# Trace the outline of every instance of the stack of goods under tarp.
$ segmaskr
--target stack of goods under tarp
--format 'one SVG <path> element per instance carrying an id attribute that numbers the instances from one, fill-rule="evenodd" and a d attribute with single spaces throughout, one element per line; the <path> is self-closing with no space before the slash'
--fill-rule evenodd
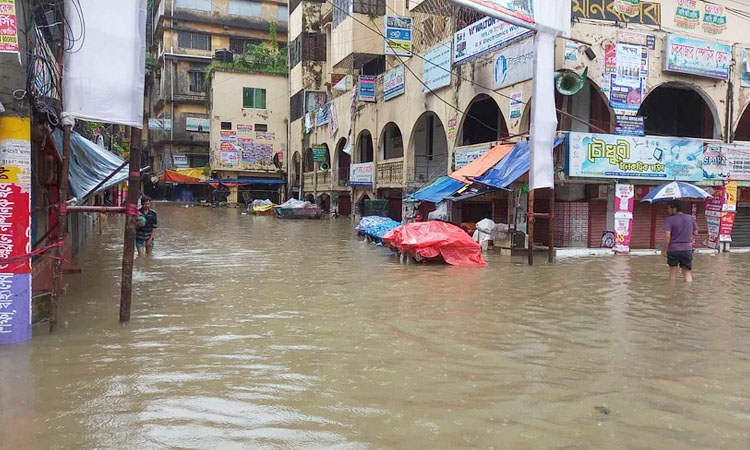
<path id="1" fill-rule="evenodd" d="M 456 266 L 487 266 L 482 256 L 480 244 L 476 242 L 462 229 L 449 223 L 437 221 L 411 223 L 397 227 L 385 234 L 382 238 L 383 243 L 393 250 L 403 254 L 407 254 L 418 260 L 431 260 L 441 257 L 446 263 Z"/>
<path id="2" fill-rule="evenodd" d="M 258 215 L 269 215 L 273 214 L 273 210 L 276 205 L 271 201 L 267 199 L 266 200 L 256 199 L 247 207 L 253 214 Z"/>
<path id="3" fill-rule="evenodd" d="M 317 219 L 321 217 L 322 213 L 321 209 L 317 206 L 309 202 L 293 199 L 289 199 L 284 203 L 273 208 L 274 214 L 277 218 L 292 219 L 299 219 L 310 218 Z"/>
<path id="4" fill-rule="evenodd" d="M 363 235 L 380 244 L 383 237 L 387 232 L 397 227 L 403 225 L 399 222 L 387 217 L 373 216 L 367 216 L 362 218 L 356 228 L 359 235 Z"/>

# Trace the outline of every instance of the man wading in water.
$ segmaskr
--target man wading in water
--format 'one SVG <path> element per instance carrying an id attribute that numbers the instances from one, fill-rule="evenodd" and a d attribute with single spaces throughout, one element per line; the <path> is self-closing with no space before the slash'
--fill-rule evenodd
<path id="1" fill-rule="evenodd" d="M 698 227 L 695 218 L 682 212 L 682 203 L 678 200 L 671 200 L 667 206 L 667 211 L 669 216 L 665 220 L 663 226 L 665 233 L 665 240 L 662 255 L 667 257 L 667 262 L 669 266 L 669 280 L 675 280 L 678 273 L 678 265 L 682 270 L 683 277 L 686 282 L 692 282 L 693 240 L 693 236 L 698 235 Z"/>
<path id="2" fill-rule="evenodd" d="M 156 229 L 158 227 L 157 216 L 156 212 L 150 208 L 151 204 L 151 198 L 144 196 L 142 199 L 142 203 L 141 214 L 138 220 L 136 235 L 136 246 L 139 257 L 145 254 L 151 255 L 153 247 L 153 243 Z"/>

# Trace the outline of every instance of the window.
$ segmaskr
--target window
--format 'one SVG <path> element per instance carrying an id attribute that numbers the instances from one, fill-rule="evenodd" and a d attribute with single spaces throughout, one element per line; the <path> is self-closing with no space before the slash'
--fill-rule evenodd
<path id="1" fill-rule="evenodd" d="M 212 11 L 212 0 L 177 0 L 177 7 L 192 9 L 206 11 Z"/>
<path id="2" fill-rule="evenodd" d="M 229 0 L 229 14 L 250 17 L 262 17 L 262 6 L 260 2 L 253 1 L 247 0 Z"/>
<path id="3" fill-rule="evenodd" d="M 281 22 L 287 22 L 288 20 L 288 7 L 286 6 L 279 5 L 277 11 L 277 20 Z"/>
<path id="4" fill-rule="evenodd" d="M 293 121 L 300 119 L 304 114 L 304 89 L 294 94 L 290 99 L 290 120 Z"/>
<path id="5" fill-rule="evenodd" d="M 352 13 L 352 0 L 334 0 L 333 9 L 333 27 L 336 27 L 348 17 L 348 13 Z"/>
<path id="6" fill-rule="evenodd" d="M 249 88 L 245 87 L 243 90 L 243 108 L 266 109 L 266 90 L 259 88 Z"/>
<path id="7" fill-rule="evenodd" d="M 365 14 L 369 16 L 381 16 L 385 15 L 386 5 L 386 0 L 353 0 L 353 12 L 356 13 Z"/>
<path id="8" fill-rule="evenodd" d="M 196 49 L 203 50 L 210 50 L 210 36 L 205 34 L 195 33 L 184 31 L 178 31 L 178 46 L 182 48 Z"/>
<path id="9" fill-rule="evenodd" d="M 204 88 L 205 72 L 201 71 L 194 71 L 190 70 L 192 71 L 188 71 L 189 83 L 189 90 L 192 92 L 204 92 Z"/>
<path id="10" fill-rule="evenodd" d="M 221 130 L 232 130 L 232 122 L 221 122 L 220 126 L 221 128 Z"/>
<path id="11" fill-rule="evenodd" d="M 250 39 L 230 38 L 230 50 L 236 55 L 240 55 L 246 52 L 249 46 L 254 45 L 261 44 L 263 41 L 259 39 Z"/>
<path id="12" fill-rule="evenodd" d="M 255 131 L 258 132 L 267 132 L 268 130 L 267 124 L 255 124 L 254 127 Z"/>

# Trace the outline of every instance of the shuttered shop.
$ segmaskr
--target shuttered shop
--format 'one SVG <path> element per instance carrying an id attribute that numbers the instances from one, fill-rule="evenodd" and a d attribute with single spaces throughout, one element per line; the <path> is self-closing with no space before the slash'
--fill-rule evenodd
<path id="1" fill-rule="evenodd" d="M 732 240 L 731 247 L 750 247 L 750 205 L 738 205 L 732 236 Z"/>

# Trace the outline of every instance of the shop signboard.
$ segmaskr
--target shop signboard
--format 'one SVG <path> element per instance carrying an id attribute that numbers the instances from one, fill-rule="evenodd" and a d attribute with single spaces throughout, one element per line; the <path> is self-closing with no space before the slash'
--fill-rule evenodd
<path id="1" fill-rule="evenodd" d="M 375 102 L 376 100 L 375 88 L 376 80 L 376 76 L 359 75 L 359 100 L 369 102 Z"/>
<path id="2" fill-rule="evenodd" d="M 188 117 L 186 119 L 186 131 L 203 132 L 210 132 L 210 121 L 208 118 Z"/>
<path id="3" fill-rule="evenodd" d="M 172 128 L 172 119 L 167 119 L 161 118 L 163 119 L 148 118 L 148 129 L 152 131 L 170 131 Z"/>
<path id="4" fill-rule="evenodd" d="M 692 39 L 673 35 L 669 35 L 665 43 L 664 70 L 667 71 L 724 80 L 729 80 L 730 67 L 732 60 L 731 49 L 729 45 Z"/>
<path id="5" fill-rule="evenodd" d="M 349 185 L 354 186 L 371 186 L 373 183 L 374 165 L 373 161 L 365 163 L 351 164 L 350 169 L 350 174 Z"/>
<path id="6" fill-rule="evenodd" d="M 485 17 L 458 31 L 454 35 L 454 53 L 453 60 L 454 65 L 458 65 L 472 58 L 483 54 L 491 50 L 508 44 L 524 36 L 531 34 L 530 30 L 503 21 L 492 17 Z"/>
<path id="7" fill-rule="evenodd" d="M 15 4 L 15 0 L 0 0 L 0 53 L 19 53 L 19 43 L 17 33 L 17 18 Z"/>
<path id="8" fill-rule="evenodd" d="M 610 106 L 617 111 L 627 111 L 635 113 L 640 109 L 642 98 L 643 78 L 634 79 L 630 77 L 621 77 L 613 73 L 614 74 L 610 74 L 609 101 Z"/>
<path id="9" fill-rule="evenodd" d="M 615 114 L 615 134 L 625 136 L 645 136 L 644 120 L 643 116 Z"/>
<path id="10" fill-rule="evenodd" d="M 613 251 L 617 254 L 628 254 L 630 251 L 630 244 L 632 229 L 634 202 L 634 188 L 632 184 L 621 184 L 617 183 L 615 187 L 614 222 L 615 237 Z"/>
<path id="11" fill-rule="evenodd" d="M 411 56 L 412 52 L 412 17 L 390 16 L 385 16 L 385 28 L 384 53 L 392 55 Z"/>
<path id="12" fill-rule="evenodd" d="M 571 0 L 571 15 L 573 19 L 585 19 L 609 21 L 614 22 L 639 24 L 657 26 L 661 26 L 661 4 L 657 2 L 640 1 L 634 5 L 637 10 L 634 16 L 630 16 L 618 11 L 624 0 Z M 628 3 L 635 3 L 631 1 Z"/>
<path id="13" fill-rule="evenodd" d="M 707 144 L 704 149 L 702 161 L 704 176 L 707 179 L 717 179 L 741 181 L 750 181 L 750 146 L 746 146 L 730 144 Z"/>
<path id="14" fill-rule="evenodd" d="M 425 93 L 450 85 L 451 81 L 451 46 L 448 42 L 439 45 L 435 48 L 425 53 L 423 63 L 423 93 Z"/>
<path id="15" fill-rule="evenodd" d="M 383 99 L 385 102 L 405 93 L 405 67 L 401 65 L 385 72 L 383 76 Z"/>
<path id="16" fill-rule="evenodd" d="M 174 154 L 173 157 L 173 165 L 178 168 L 185 168 L 189 167 L 189 163 L 188 156 L 183 154 Z"/>
<path id="17" fill-rule="evenodd" d="M 320 163 L 326 163 L 328 160 L 328 151 L 327 147 L 323 146 L 313 146 L 313 161 Z"/>
<path id="18" fill-rule="evenodd" d="M 533 77 L 534 55 L 534 46 L 533 39 L 524 39 L 501 50 L 495 57 L 493 75 L 494 88 L 498 89 L 513 85 L 524 81 L 529 80 Z"/>
<path id="19" fill-rule="evenodd" d="M 610 178 L 633 179 L 645 179 L 660 183 L 668 180 L 699 181 L 704 177 L 701 163 L 703 148 L 703 141 L 691 139 L 624 136 L 570 132 L 568 139 L 568 174 L 572 177 Z"/>
<path id="20" fill-rule="evenodd" d="M 457 149 L 454 153 L 454 164 L 455 170 L 457 170 L 477 159 L 489 151 L 490 147 L 489 146 L 481 149 L 463 150 L 464 151 Z"/>

